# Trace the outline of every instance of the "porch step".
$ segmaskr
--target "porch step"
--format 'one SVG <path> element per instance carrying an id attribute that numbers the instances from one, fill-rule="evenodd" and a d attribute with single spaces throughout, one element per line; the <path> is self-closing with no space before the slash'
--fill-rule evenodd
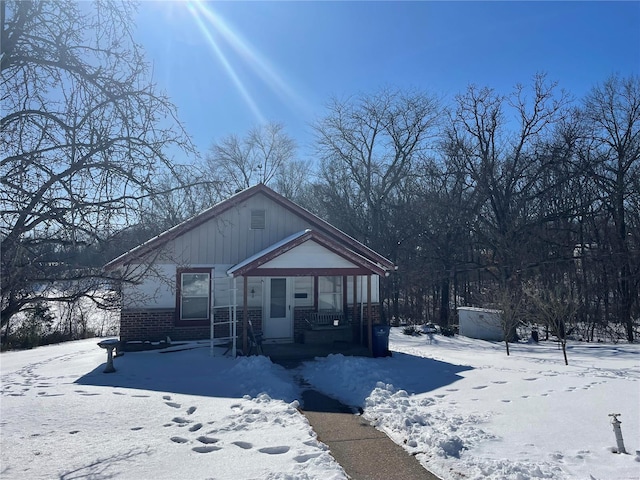
<path id="1" fill-rule="evenodd" d="M 353 331 L 350 326 L 340 327 L 335 327 L 331 326 L 326 328 L 318 328 L 311 330 L 305 330 L 303 333 L 303 344 L 331 344 L 335 342 L 353 342 Z"/>

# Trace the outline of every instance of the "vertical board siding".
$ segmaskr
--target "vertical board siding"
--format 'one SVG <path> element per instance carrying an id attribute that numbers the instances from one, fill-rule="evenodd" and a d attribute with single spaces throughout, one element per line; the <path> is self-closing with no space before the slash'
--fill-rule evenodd
<path id="1" fill-rule="evenodd" d="M 172 241 L 169 250 L 173 250 L 176 263 L 185 265 L 206 264 L 235 264 L 260 251 L 288 236 L 309 227 L 308 223 L 280 205 L 274 202 L 260 193 L 235 207 L 231 208 L 215 218 L 186 232 Z M 250 230 L 251 213 L 252 209 L 265 209 L 266 224 L 265 229 Z"/>

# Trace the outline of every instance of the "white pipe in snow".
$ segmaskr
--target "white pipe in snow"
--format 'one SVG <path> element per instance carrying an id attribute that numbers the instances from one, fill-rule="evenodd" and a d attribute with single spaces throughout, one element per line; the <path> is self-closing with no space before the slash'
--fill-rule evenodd
<path id="1" fill-rule="evenodd" d="M 627 454 L 624 444 L 620 426 L 621 424 L 617 417 L 622 414 L 617 413 L 613 413 L 608 415 L 612 418 L 611 423 L 613 426 L 614 433 L 616 438 L 617 446 L 617 453 Z"/>

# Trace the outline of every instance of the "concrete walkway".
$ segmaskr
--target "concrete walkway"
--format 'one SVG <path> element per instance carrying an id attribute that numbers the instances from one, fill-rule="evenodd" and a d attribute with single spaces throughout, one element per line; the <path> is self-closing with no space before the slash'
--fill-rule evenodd
<path id="1" fill-rule="evenodd" d="M 354 413 L 350 407 L 311 388 L 299 378 L 303 389 L 300 409 L 307 419 L 321 442 L 327 445 L 336 461 L 341 465 L 349 477 L 354 480 L 389 480 L 393 479 L 412 480 L 441 480 L 424 468 L 417 459 L 394 442 L 385 434 L 374 427 L 361 416 Z M 302 358 L 283 356 L 271 360 L 289 369 L 294 369 L 300 365 Z"/>
<path id="2" fill-rule="evenodd" d="M 350 408 L 333 399 L 313 390 L 305 390 L 302 395 L 303 405 L 301 409 L 321 441 L 328 446 L 333 456 L 352 480 L 383 480 L 396 479 L 411 480 L 415 479 L 430 480 L 440 480 L 419 463 L 417 459 L 391 440 L 382 432 L 376 429 L 362 417 L 353 413 Z"/>

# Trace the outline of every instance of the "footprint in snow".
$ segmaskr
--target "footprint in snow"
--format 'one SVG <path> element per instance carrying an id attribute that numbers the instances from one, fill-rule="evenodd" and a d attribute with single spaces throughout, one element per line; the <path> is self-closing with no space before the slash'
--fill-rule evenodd
<path id="1" fill-rule="evenodd" d="M 125 395 L 124 393 L 115 391 L 111 393 L 115 394 L 113 395 Z"/>
<path id="2" fill-rule="evenodd" d="M 482 385 L 474 387 L 473 388 L 473 389 L 478 390 L 487 388 L 487 385 Z"/>
<path id="3" fill-rule="evenodd" d="M 203 425 L 201 423 L 197 423 L 190 427 L 189 430 L 190 432 L 194 432 L 199 430 L 201 429 Z"/>
<path id="4" fill-rule="evenodd" d="M 509 382 L 506 381 L 492 381 L 493 384 L 505 384 Z"/>
<path id="5" fill-rule="evenodd" d="M 142 429 L 144 427 L 132 427 L 131 430 L 134 431 L 138 431 Z"/>
<path id="6" fill-rule="evenodd" d="M 275 447 L 268 447 L 262 448 L 258 450 L 259 452 L 271 455 L 275 455 L 287 453 L 290 449 L 290 447 L 288 446 L 277 446 Z"/>
<path id="7" fill-rule="evenodd" d="M 187 439 L 182 437 L 174 436 L 175 437 L 171 437 L 170 440 L 176 443 L 187 443 L 188 441 Z"/>
<path id="8" fill-rule="evenodd" d="M 171 400 L 171 396 L 167 395 L 166 395 L 162 397 L 164 400 Z"/>
<path id="9" fill-rule="evenodd" d="M 192 406 L 187 410 L 187 414 L 191 415 L 192 414 L 196 411 L 197 407 L 193 406 Z"/>
<path id="10" fill-rule="evenodd" d="M 165 402 L 165 404 L 173 408 L 180 408 L 181 406 L 182 405 L 174 402 Z"/>
<path id="11" fill-rule="evenodd" d="M 214 446 L 208 445 L 210 446 L 205 446 L 193 447 L 192 450 L 198 453 L 208 453 L 219 450 L 222 448 L 220 447 Z"/>
<path id="12" fill-rule="evenodd" d="M 299 463 L 304 463 L 312 459 L 316 458 L 321 454 L 319 453 L 313 453 L 309 454 L 305 454 L 294 457 L 294 460 Z"/>
<path id="13" fill-rule="evenodd" d="M 175 423 L 180 424 L 180 426 L 183 426 L 189 423 L 193 423 L 191 422 L 193 421 L 185 419 L 181 417 L 175 417 L 171 420 Z"/>
<path id="14" fill-rule="evenodd" d="M 504 402 L 502 403 L 510 403 L 511 401 L 512 400 L 504 399 L 500 401 Z"/>
<path id="15" fill-rule="evenodd" d="M 441 394 L 436 394 L 438 395 L 434 395 L 435 397 L 439 398 L 443 398 L 447 395 Z"/>
<path id="16" fill-rule="evenodd" d="M 201 436 L 197 438 L 198 441 L 204 444 L 213 444 L 218 442 L 219 440 L 216 438 L 204 436 Z"/>
<path id="17" fill-rule="evenodd" d="M 538 377 L 531 377 L 529 378 L 525 378 L 522 380 L 529 381 L 534 381 L 538 379 Z"/>
<path id="18" fill-rule="evenodd" d="M 251 443 L 242 441 L 236 441 L 231 443 L 243 449 L 247 450 L 253 448 L 253 446 Z"/>

